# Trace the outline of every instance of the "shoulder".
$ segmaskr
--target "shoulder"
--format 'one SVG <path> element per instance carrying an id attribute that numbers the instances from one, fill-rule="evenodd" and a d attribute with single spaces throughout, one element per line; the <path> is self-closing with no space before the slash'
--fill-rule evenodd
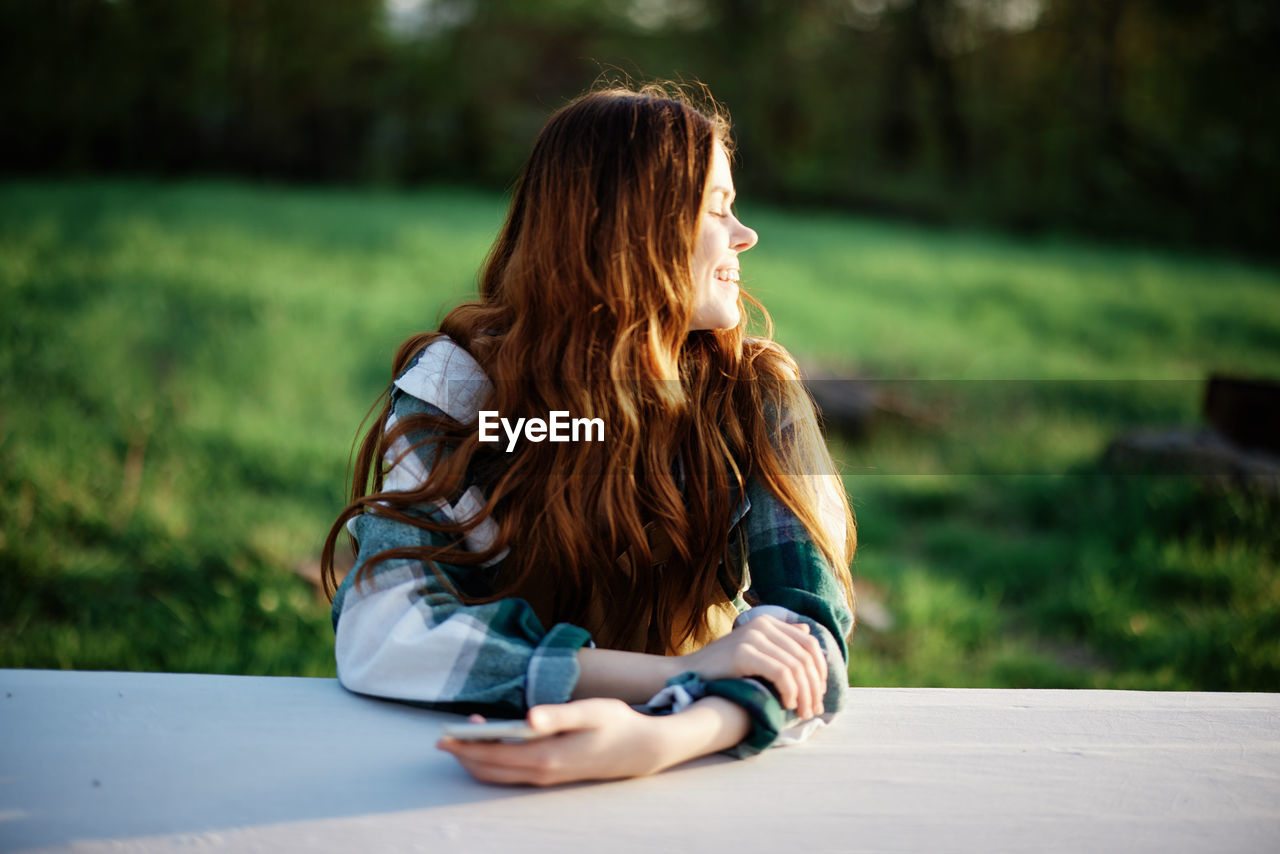
<path id="1" fill-rule="evenodd" d="M 447 336 L 441 336 L 422 349 L 393 383 L 395 389 L 434 407 L 461 424 L 476 421 L 478 410 L 492 390 L 492 384 L 481 366 L 471 354 Z"/>

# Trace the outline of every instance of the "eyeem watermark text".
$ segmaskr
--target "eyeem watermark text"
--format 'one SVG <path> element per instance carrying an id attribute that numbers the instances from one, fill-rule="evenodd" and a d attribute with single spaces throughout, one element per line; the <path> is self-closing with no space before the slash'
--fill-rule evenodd
<path id="1" fill-rule="evenodd" d="M 549 412 L 547 420 L 539 418 L 517 418 L 513 423 L 493 410 L 480 410 L 478 441 L 496 443 L 502 441 L 497 431 L 500 425 L 508 440 L 506 452 L 511 453 L 522 433 L 526 440 L 532 442 L 548 441 L 553 442 L 604 442 L 604 422 L 602 418 L 571 418 L 568 411 L 559 410 Z"/>

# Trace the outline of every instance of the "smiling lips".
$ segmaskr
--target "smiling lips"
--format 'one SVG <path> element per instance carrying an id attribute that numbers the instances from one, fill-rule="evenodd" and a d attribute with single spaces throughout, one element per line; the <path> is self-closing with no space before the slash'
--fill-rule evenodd
<path id="1" fill-rule="evenodd" d="M 735 268 L 722 268 L 715 271 L 714 275 L 716 279 L 726 282 L 737 282 L 739 279 L 739 270 Z"/>

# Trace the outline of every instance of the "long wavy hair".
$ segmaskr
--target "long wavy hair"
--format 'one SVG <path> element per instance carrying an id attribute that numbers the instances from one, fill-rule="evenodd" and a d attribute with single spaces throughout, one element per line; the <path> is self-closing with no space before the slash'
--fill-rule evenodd
<path id="1" fill-rule="evenodd" d="M 604 443 L 521 442 L 511 454 L 478 440 L 478 426 L 424 414 L 397 419 L 388 430 L 389 396 L 355 455 L 350 501 L 328 534 L 321 564 L 327 594 L 335 593 L 334 548 L 347 520 L 366 512 L 446 535 L 449 546 L 390 549 L 360 562 L 358 574 L 383 560 L 424 560 L 464 603 L 524 597 L 547 627 L 562 620 L 586 627 L 600 646 L 668 654 L 690 639 L 709 641 L 708 609 L 727 599 L 721 567 L 728 565 L 731 517 L 750 477 L 756 477 L 800 518 L 853 605 L 849 565 L 856 543 L 851 513 L 793 358 L 771 340 L 772 324 L 762 306 L 743 292 L 738 328 L 689 332 L 695 300 L 690 260 L 716 141 L 732 152 L 728 118 L 708 96 L 669 86 L 648 86 L 638 91 L 614 88 L 591 92 L 554 113 L 541 132 L 518 182 L 508 216 L 481 272 L 479 298 L 452 309 L 437 331 L 412 336 L 394 359 L 393 378 L 408 368 L 424 347 L 445 334 L 474 357 L 494 384 L 484 408 L 514 420 L 560 410 L 605 422 Z M 396 461 L 387 452 L 399 438 L 431 461 L 427 480 L 411 491 L 383 491 L 383 478 Z M 450 500 L 479 480 L 486 500 L 478 514 L 449 524 L 421 511 Z M 462 543 L 470 530 L 491 517 L 499 531 L 490 549 L 472 552 Z M 440 564 L 472 568 L 484 585 L 452 584 Z M 748 305 L 760 314 L 764 335 L 747 336 Z"/>

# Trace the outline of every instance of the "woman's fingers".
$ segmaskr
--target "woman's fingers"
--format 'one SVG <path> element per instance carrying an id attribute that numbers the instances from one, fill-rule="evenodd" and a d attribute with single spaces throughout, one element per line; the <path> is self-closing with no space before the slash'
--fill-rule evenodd
<path id="1" fill-rule="evenodd" d="M 774 685 L 785 708 L 794 710 L 804 718 L 823 713 L 828 676 L 826 658 L 820 643 L 807 622 L 788 623 L 769 614 L 763 614 L 686 657 L 687 669 L 695 671 L 705 679 L 758 676 L 767 679 Z"/>
<path id="2" fill-rule="evenodd" d="M 792 677 L 798 686 L 794 704 L 790 700 L 790 695 L 776 682 L 786 708 L 792 708 L 802 717 L 810 717 L 824 712 L 823 699 L 826 688 L 826 662 L 819 642 L 810 634 L 808 625 L 804 623 L 790 624 L 766 615 L 747 625 L 753 629 L 755 644 L 767 656 L 775 659 L 791 669 Z M 774 679 L 770 674 L 761 673 L 767 678 Z"/>
<path id="3" fill-rule="evenodd" d="M 800 712 L 804 718 L 823 713 L 823 698 L 826 688 L 826 663 L 819 642 L 809 633 L 807 624 L 790 624 L 780 623 L 765 630 L 773 632 L 774 641 L 797 662 L 803 674 L 798 677 L 802 685 L 802 694 L 806 695 L 808 701 Z"/>
<path id="4" fill-rule="evenodd" d="M 497 742 L 467 742 L 443 737 L 437 743 L 438 748 L 450 753 L 464 763 L 474 763 L 485 766 L 515 769 L 523 769 L 530 774 L 546 765 L 548 753 L 545 745 L 537 741 L 522 744 Z"/>
<path id="5" fill-rule="evenodd" d="M 812 709 L 814 715 L 824 712 L 823 700 L 826 690 L 828 677 L 826 659 L 819 641 L 813 636 L 807 623 L 783 624 L 789 631 L 788 638 L 795 646 L 793 653 L 798 655 L 804 663 L 807 680 L 812 692 L 813 704 Z"/>
<path id="6" fill-rule="evenodd" d="M 814 662 L 824 687 L 827 679 L 827 660 L 820 641 L 814 635 L 808 623 L 800 623 L 795 626 L 802 632 L 799 641 L 808 652 Z"/>
<path id="7" fill-rule="evenodd" d="M 437 747 L 450 753 L 462 760 L 496 766 L 525 768 L 531 772 L 545 770 L 558 750 L 562 751 L 566 746 L 563 739 L 576 737 L 572 733 L 595 729 L 608 724 L 616 718 L 620 710 L 631 711 L 625 704 L 617 700 L 599 698 L 560 704 L 549 704 L 532 707 L 526 717 L 526 724 L 544 737 L 521 743 L 489 741 L 464 741 L 444 737 L 437 742 Z"/>
<path id="8" fill-rule="evenodd" d="M 796 670 L 795 661 L 781 652 L 775 647 L 746 645 L 741 647 L 742 671 L 754 676 L 762 676 L 771 682 L 776 689 L 783 708 L 800 710 L 800 682 L 796 678 Z"/>
<path id="9" fill-rule="evenodd" d="M 482 762 L 455 754 L 456 757 L 465 770 L 478 780 L 482 782 L 497 784 L 517 785 L 529 782 L 529 773 L 526 769 L 504 765 L 498 765 Z"/>
<path id="10" fill-rule="evenodd" d="M 785 656 L 783 660 L 788 668 L 797 688 L 797 699 L 794 708 L 797 714 L 804 718 L 812 717 L 816 713 L 817 703 L 821 698 L 815 688 L 813 678 L 814 671 L 807 664 L 807 656 L 801 657 L 792 653 L 784 647 L 780 647 Z"/>
<path id="11" fill-rule="evenodd" d="M 524 743 L 472 742 L 441 738 L 436 747 L 451 754 L 477 779 L 493 783 L 547 785 L 582 779 L 602 779 L 651 773 L 657 769 L 654 746 L 661 743 L 658 734 L 667 731 L 654 725 L 655 719 L 640 714 L 619 700 L 593 699 L 533 707 L 528 717 L 529 725 L 548 735 Z"/>
<path id="12" fill-rule="evenodd" d="M 812 633 L 809 624 L 803 622 L 797 623 L 788 623 L 775 620 L 766 625 L 770 629 L 776 630 L 800 647 L 803 651 L 805 656 L 811 660 L 821 677 L 825 680 L 826 674 L 826 660 L 820 642 Z"/>
<path id="13" fill-rule="evenodd" d="M 536 785 L 549 785 L 557 781 L 545 766 L 513 764 L 502 762 L 490 762 L 454 752 L 455 757 L 467 772 L 482 782 L 511 785 L 531 784 Z"/>

